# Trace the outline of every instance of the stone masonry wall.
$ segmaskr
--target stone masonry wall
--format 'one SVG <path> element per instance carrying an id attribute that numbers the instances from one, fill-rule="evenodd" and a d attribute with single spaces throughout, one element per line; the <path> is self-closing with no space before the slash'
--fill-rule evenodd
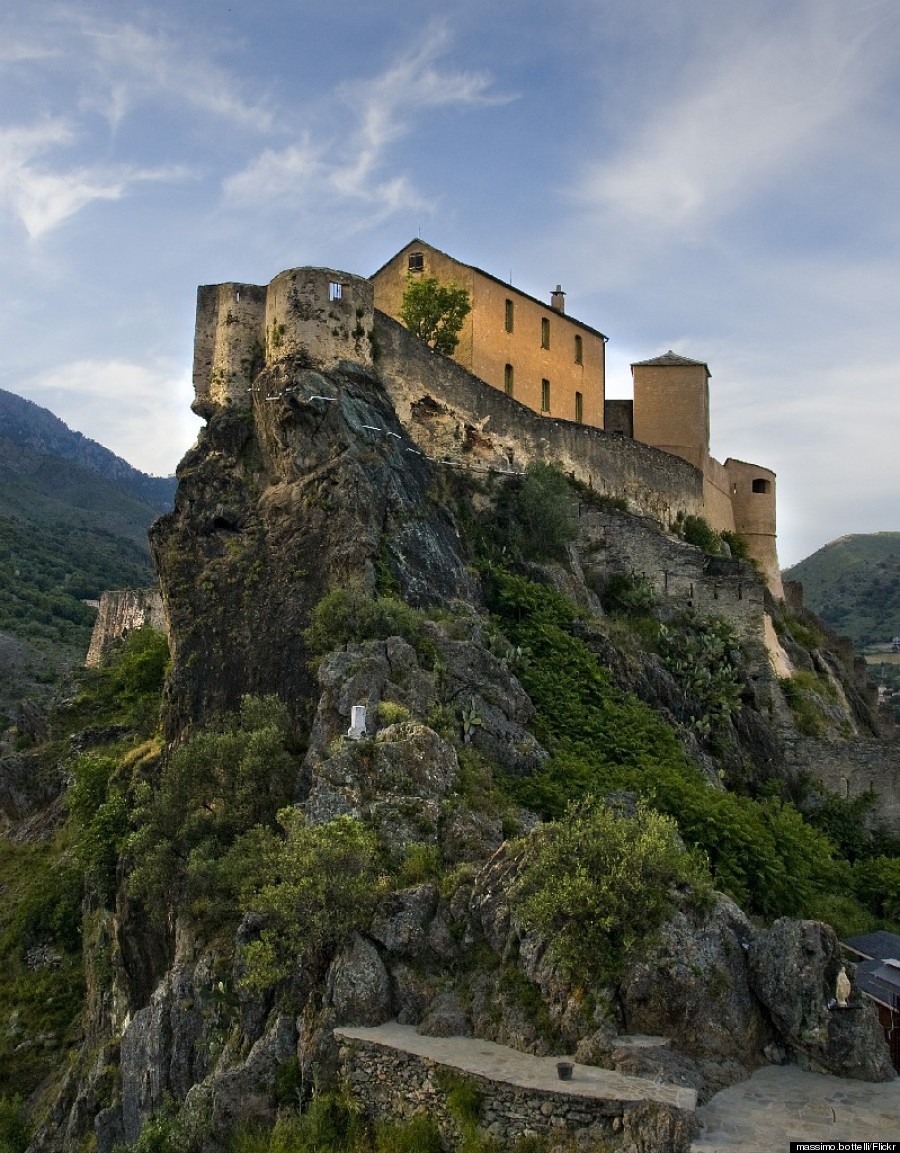
<path id="1" fill-rule="evenodd" d="M 98 615 L 94 625 L 90 644 L 85 663 L 87 667 L 96 668 L 103 665 L 114 645 L 125 639 L 130 632 L 148 625 L 161 631 L 168 631 L 160 592 L 155 589 L 106 591 L 101 596 Z"/>
<path id="2" fill-rule="evenodd" d="M 860 739 L 846 742 L 800 739 L 787 743 L 786 750 L 789 764 L 798 771 L 804 771 L 842 798 L 852 800 L 868 792 L 875 793 L 875 803 L 869 815 L 871 824 L 895 831 L 900 827 L 900 746 L 898 742 Z"/>
<path id="3" fill-rule="evenodd" d="M 425 455 L 474 470 L 521 472 L 530 461 L 547 459 L 600 493 L 627 500 L 629 508 L 669 525 L 679 513 L 701 515 L 703 510 L 703 474 L 686 462 L 636 441 L 571 422 L 541 416 L 479 380 L 451 360 L 432 351 L 397 322 L 375 310 L 375 333 L 379 350 L 378 369 L 402 422 Z"/>
<path id="4" fill-rule="evenodd" d="M 366 1117 L 405 1120 L 423 1112 L 433 1117 L 446 1136 L 459 1140 L 460 1128 L 447 1104 L 447 1073 L 472 1083 L 482 1095 L 479 1124 L 503 1145 L 510 1145 L 525 1135 L 569 1135 L 588 1146 L 605 1140 L 609 1148 L 628 1153 L 680 1153 L 689 1149 L 693 1126 L 692 1116 L 673 1106 L 661 1102 L 596 1098 L 525 1088 L 450 1069 L 424 1057 L 362 1041 L 343 1038 L 338 1033 L 340 1070 Z"/>
<path id="5" fill-rule="evenodd" d="M 649 582 L 659 603 L 676 611 L 692 609 L 702 617 L 716 617 L 726 620 L 744 641 L 758 641 L 763 634 L 765 588 L 750 564 L 729 558 L 707 556 L 700 549 L 668 535 L 652 520 L 640 518 L 611 509 L 599 509 L 584 501 L 579 512 L 581 564 L 587 578 L 595 577 L 603 581 L 616 574 L 634 575 Z"/>

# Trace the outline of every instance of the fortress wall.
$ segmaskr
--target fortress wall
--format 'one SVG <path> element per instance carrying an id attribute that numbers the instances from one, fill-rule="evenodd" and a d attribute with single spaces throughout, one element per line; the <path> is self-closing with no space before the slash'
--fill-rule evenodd
<path id="1" fill-rule="evenodd" d="M 765 572 L 772 595 L 779 599 L 784 596 L 777 554 L 776 521 L 776 480 L 774 472 L 759 465 L 729 458 L 724 465 L 729 478 L 736 530 L 747 539 L 751 555 Z"/>
<path id="2" fill-rule="evenodd" d="M 678 513 L 701 515 L 703 510 L 703 476 L 688 463 L 639 442 L 582 425 L 540 416 L 472 375 L 450 359 L 437 354 L 390 317 L 376 311 L 375 328 L 380 354 L 378 369 L 401 420 L 426 455 L 472 469 L 520 472 L 533 460 L 550 460 L 601 494 L 625 499 L 631 509 L 669 525 Z"/>
<path id="3" fill-rule="evenodd" d="M 758 641 L 764 630 L 764 586 L 750 564 L 728 558 L 708 557 L 699 549 L 664 533 L 656 522 L 631 516 L 615 510 L 598 509 L 583 501 L 579 517 L 579 559 L 587 581 L 603 584 L 616 574 L 632 574 L 649 581 L 663 613 L 692 610 L 703 618 L 718 618 L 727 621 L 745 642 Z M 768 665 L 762 664 L 754 670 L 757 675 L 768 674 Z"/>
<path id="4" fill-rule="evenodd" d="M 335 269 L 303 267 L 283 271 L 271 281 L 266 294 L 265 319 L 265 364 L 270 365 L 287 356 L 307 356 L 316 366 L 327 370 L 345 359 L 371 368 L 373 362 L 370 334 L 373 327 L 373 285 L 367 279 Z"/>
<path id="5" fill-rule="evenodd" d="M 628 399 L 606 399 L 604 405 L 604 428 L 611 433 L 616 433 L 630 438 L 634 438 L 634 424 L 633 401 Z"/>
<path id="6" fill-rule="evenodd" d="M 146 625 L 167 633 L 168 628 L 160 592 L 156 589 L 106 591 L 101 596 L 99 608 L 85 662 L 87 667 L 96 668 L 102 667 L 113 648 L 127 637 L 129 633 Z"/>
<path id="7" fill-rule="evenodd" d="M 478 1122 L 506 1150 L 527 1134 L 569 1139 L 579 1147 L 627 1151 L 648 1147 L 644 1137 L 651 1124 L 659 1153 L 686 1153 L 694 1130 L 692 1091 L 634 1077 L 622 1086 L 615 1074 L 605 1077 L 606 1092 L 592 1086 L 585 1090 L 583 1081 L 551 1081 L 547 1075 L 545 1085 L 518 1084 L 505 1068 L 499 1066 L 495 1076 L 462 1068 L 451 1059 L 440 1060 L 355 1035 L 363 1031 L 339 1028 L 334 1031 L 339 1045 L 339 1070 L 365 1117 L 372 1119 L 388 1117 L 402 1122 L 424 1113 L 433 1119 L 451 1147 L 457 1147 L 461 1134 L 459 1120 L 447 1100 L 455 1080 L 445 1080 L 446 1073 L 472 1086 L 479 1093 Z"/>
<path id="8" fill-rule="evenodd" d="M 869 816 L 869 824 L 873 827 L 883 826 L 891 831 L 900 827 L 900 744 L 886 741 L 858 739 L 847 742 L 831 742 L 808 739 L 787 743 L 787 756 L 790 765 L 798 771 L 804 771 L 830 791 L 850 801 L 868 792 L 875 793 L 876 800 Z"/>
<path id="9" fill-rule="evenodd" d="M 249 404 L 248 389 L 261 365 L 266 289 L 256 285 L 227 283 L 203 286 L 198 289 L 193 371 L 195 402 L 201 415 L 205 404 Z"/>
<path id="10" fill-rule="evenodd" d="M 704 467 L 704 516 L 712 528 L 719 532 L 726 531 L 735 531 L 735 521 L 730 488 L 730 479 L 726 468 L 712 457 L 707 457 Z"/>

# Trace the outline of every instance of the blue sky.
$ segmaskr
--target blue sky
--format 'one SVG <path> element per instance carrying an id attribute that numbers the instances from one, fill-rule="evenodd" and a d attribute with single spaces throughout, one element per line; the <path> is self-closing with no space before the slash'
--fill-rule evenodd
<path id="1" fill-rule="evenodd" d="M 318 263 L 369 275 L 415 234 L 543 298 L 561 281 L 570 312 L 608 334 L 608 395 L 629 395 L 629 362 L 673 349 L 711 365 L 713 453 L 766 463 L 779 474 L 780 557 L 787 565 L 844 533 L 900 529 L 896 500 L 900 479 L 900 260 L 900 7 L 895 0 L 519 0 L 370 0 L 341 4 L 295 0 L 161 0 L 148 7 L 126 2 L 41 3 L 7 0 L 0 15 L 0 314 L 1 386 L 35 400 L 146 471 L 170 473 L 200 425 L 188 410 L 196 285 L 231 280 L 265 283 L 285 267 Z"/>

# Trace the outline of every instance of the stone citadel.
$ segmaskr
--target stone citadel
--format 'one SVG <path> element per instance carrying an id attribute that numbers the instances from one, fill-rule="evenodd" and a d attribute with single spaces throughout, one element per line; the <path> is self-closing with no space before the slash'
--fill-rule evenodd
<path id="1" fill-rule="evenodd" d="M 325 371 L 345 361 L 376 369 L 407 430 L 428 455 L 477 466 L 517 472 L 535 458 L 552 462 L 601 493 L 626 501 L 630 510 L 652 517 L 668 528 L 685 515 L 702 515 L 715 530 L 741 533 L 775 597 L 783 597 L 777 554 L 775 474 L 762 466 L 729 458 L 723 465 L 709 453 L 709 366 L 671 352 L 633 365 L 634 401 L 605 400 L 604 335 L 564 313 L 564 293 L 558 288 L 549 306 L 417 240 L 410 243 L 369 279 L 333 269 L 306 267 L 283 271 L 266 286 L 229 283 L 199 288 L 193 372 L 196 413 L 207 417 L 219 406 L 250 407 L 254 401 L 252 384 L 260 370 L 297 355 Z M 423 273 L 466 286 L 472 305 L 453 362 L 433 352 L 395 322 L 406 277 Z M 426 395 L 459 417 L 452 436 L 443 436 L 421 405 Z"/>

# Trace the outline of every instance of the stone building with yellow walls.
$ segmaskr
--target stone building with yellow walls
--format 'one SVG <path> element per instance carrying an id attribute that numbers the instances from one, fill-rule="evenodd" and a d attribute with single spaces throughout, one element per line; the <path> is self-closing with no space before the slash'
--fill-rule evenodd
<path id="1" fill-rule="evenodd" d="M 403 295 L 410 278 L 429 277 L 467 289 L 472 309 L 464 323 L 453 358 L 475 376 L 543 415 L 603 428 L 604 419 L 606 338 L 601 332 L 565 314 L 565 294 L 558 285 L 548 305 L 479 268 L 465 264 L 418 239 L 410 242 L 373 275 L 375 308 L 399 321 Z"/>
<path id="2" fill-rule="evenodd" d="M 597 490 L 626 500 L 630 507 L 671 527 L 677 516 L 702 515 L 716 531 L 736 531 L 744 536 L 775 597 L 783 596 L 776 546 L 775 473 L 759 465 L 730 458 L 720 464 L 709 452 L 709 369 L 706 363 L 670 352 L 632 365 L 633 399 L 604 401 L 604 335 L 562 312 L 562 292 L 551 307 L 476 269 L 415 240 L 369 279 L 328 268 L 294 268 L 278 274 L 267 287 L 235 282 L 198 289 L 194 363 L 195 411 L 206 418 L 219 406 L 254 404 L 253 382 L 260 368 L 297 356 L 326 369 L 347 361 L 378 373 L 407 418 L 423 395 L 435 395 L 442 365 L 453 370 L 440 402 L 464 415 L 464 446 L 472 463 L 472 439 L 501 451 L 507 468 L 521 468 L 534 459 L 549 459 Z M 468 289 L 473 306 L 453 361 L 434 353 L 395 322 L 409 270 L 459 284 Z M 454 451 L 447 443 L 439 448 L 442 460 Z"/>

